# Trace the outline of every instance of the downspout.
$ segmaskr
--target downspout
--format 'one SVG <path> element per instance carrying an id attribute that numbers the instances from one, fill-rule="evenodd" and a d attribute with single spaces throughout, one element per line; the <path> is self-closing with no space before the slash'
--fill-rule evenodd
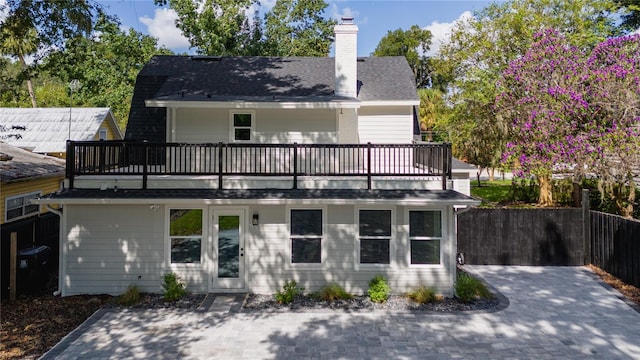
<path id="1" fill-rule="evenodd" d="M 60 220 L 59 233 L 59 254 L 58 256 L 59 268 L 58 272 L 59 276 L 58 283 L 58 289 L 53 292 L 53 296 L 59 296 L 61 293 L 61 282 L 62 276 L 60 276 L 62 273 L 62 262 L 60 258 L 62 254 L 62 249 L 63 245 L 62 242 L 63 236 L 62 216 L 63 214 L 61 210 L 53 208 L 48 204 L 46 204 L 47 210 L 58 216 Z"/>

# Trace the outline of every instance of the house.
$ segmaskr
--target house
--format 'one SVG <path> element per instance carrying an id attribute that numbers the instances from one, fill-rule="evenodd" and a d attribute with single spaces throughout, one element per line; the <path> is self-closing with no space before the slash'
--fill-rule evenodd
<path id="1" fill-rule="evenodd" d="M 66 141 L 70 139 L 82 141 L 101 140 L 123 140 L 123 135 L 118 127 L 110 108 L 0 108 L 0 118 L 4 127 L 13 135 L 4 139 L 8 144 L 32 151 L 31 152 L 64 158 L 66 150 Z"/>
<path id="2" fill-rule="evenodd" d="M 451 189 L 451 144 L 413 142 L 413 107 L 419 103 L 411 69 L 403 57 L 356 58 L 357 26 L 348 18 L 335 27 L 335 58 L 287 57 L 156 56 L 138 73 L 125 142 L 70 142 L 68 151 L 67 189 L 38 202 L 63 205 L 60 277 L 60 289 L 63 295 L 86 293 L 122 293 L 132 283 L 144 291 L 159 292 L 163 273 L 176 272 L 193 292 L 236 292 L 275 293 L 286 280 L 295 280 L 309 292 L 335 281 L 351 293 L 365 293 L 371 277 L 384 274 L 396 294 L 421 285 L 433 286 L 443 295 L 451 295 L 456 274 L 456 237 L 454 206 L 476 205 L 480 202 Z"/>
<path id="3" fill-rule="evenodd" d="M 30 152 L 10 145 L 0 141 L 0 211 L 2 215 L 0 222 L 1 257 L 0 262 L 2 266 L 1 289 L 3 298 L 8 295 L 10 234 L 16 232 L 18 249 L 30 248 L 35 245 L 46 245 L 53 249 L 56 256 L 59 234 L 58 226 L 59 222 L 58 217 L 48 211 L 47 207 L 30 203 L 31 200 L 60 190 L 65 174 L 65 162 L 60 159 Z"/>

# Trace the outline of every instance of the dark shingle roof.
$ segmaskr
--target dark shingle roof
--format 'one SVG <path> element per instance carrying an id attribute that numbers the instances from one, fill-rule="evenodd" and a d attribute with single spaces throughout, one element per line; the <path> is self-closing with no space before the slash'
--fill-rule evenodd
<path id="1" fill-rule="evenodd" d="M 452 190 L 375 190 L 353 189 L 297 189 L 293 190 L 281 189 L 225 189 L 221 190 L 213 189 L 134 189 L 104 190 L 68 189 L 57 194 L 52 194 L 46 197 L 52 199 L 183 199 L 206 200 L 248 200 L 253 201 L 257 199 L 264 200 L 293 200 L 297 199 L 312 200 L 317 199 L 354 200 L 419 200 L 427 202 L 472 203 L 479 202 L 470 197 Z"/>
<path id="2" fill-rule="evenodd" d="M 57 175 L 64 176 L 65 164 L 64 160 L 30 152 L 10 145 L 0 141 L 0 180 L 3 182 L 18 181 Z"/>
<path id="3" fill-rule="evenodd" d="M 138 73 L 126 135 L 127 140 L 165 141 L 165 112 L 160 109 L 146 108 L 144 100 L 213 101 L 246 101 L 269 102 L 296 101 L 329 101 L 354 100 L 335 96 L 335 77 L 334 58 L 324 57 L 203 57 L 181 56 L 156 56 Z M 371 57 L 357 59 L 358 101 L 418 101 L 413 74 L 404 57 Z"/>

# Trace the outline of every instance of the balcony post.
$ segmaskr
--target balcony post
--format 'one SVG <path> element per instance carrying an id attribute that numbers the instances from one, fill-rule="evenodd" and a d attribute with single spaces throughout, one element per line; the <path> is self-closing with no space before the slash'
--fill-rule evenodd
<path id="1" fill-rule="evenodd" d="M 67 140 L 66 145 L 66 175 L 68 179 L 69 183 L 69 188 L 72 189 L 74 188 L 75 158 L 75 147 L 72 140 Z"/>
<path id="2" fill-rule="evenodd" d="M 371 171 L 371 154 L 372 146 L 371 142 L 368 142 L 367 145 L 367 189 L 371 190 L 372 186 Z"/>
<path id="3" fill-rule="evenodd" d="M 148 144 L 146 140 L 142 143 L 144 149 L 143 170 L 143 181 L 142 185 L 143 189 L 147 189 L 148 179 L 148 171 L 149 161 Z"/>
<path id="4" fill-rule="evenodd" d="M 223 189 L 223 150 L 224 146 L 223 142 L 219 142 L 218 145 L 218 189 Z"/>
<path id="5" fill-rule="evenodd" d="M 297 142 L 294 142 L 293 147 L 294 152 L 293 155 L 293 189 L 297 189 L 298 187 L 297 179 L 298 171 L 298 146 Z"/>

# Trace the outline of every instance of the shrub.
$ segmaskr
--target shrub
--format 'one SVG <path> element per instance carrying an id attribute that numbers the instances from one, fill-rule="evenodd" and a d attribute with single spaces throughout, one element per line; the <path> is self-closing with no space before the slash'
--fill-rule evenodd
<path id="1" fill-rule="evenodd" d="M 483 282 L 471 276 L 464 272 L 459 272 L 455 286 L 456 295 L 462 302 L 469 302 L 474 300 L 478 298 L 491 298 L 493 297 Z"/>
<path id="2" fill-rule="evenodd" d="M 174 301 L 179 299 L 185 296 L 187 292 L 185 288 L 185 284 L 181 282 L 178 276 L 174 272 L 170 272 L 164 275 L 164 281 L 162 285 L 163 289 L 164 301 Z"/>
<path id="3" fill-rule="evenodd" d="M 130 285 L 127 289 L 125 293 L 124 293 L 118 297 L 117 302 L 122 305 L 129 306 L 133 305 L 139 302 L 141 297 L 140 292 L 137 286 L 135 285 Z"/>
<path id="4" fill-rule="evenodd" d="M 298 287 L 296 281 L 292 280 L 285 282 L 283 286 L 283 290 L 277 292 L 274 296 L 278 302 L 284 304 L 288 304 L 292 302 L 296 296 L 300 294 L 304 289 Z"/>
<path id="5" fill-rule="evenodd" d="M 386 282 L 386 279 L 381 275 L 376 275 L 369 283 L 368 293 L 371 301 L 376 302 L 385 302 L 388 298 L 391 289 Z"/>
<path id="6" fill-rule="evenodd" d="M 315 294 L 320 299 L 325 301 L 330 302 L 337 300 L 348 300 L 353 298 L 354 296 L 345 291 L 342 287 L 335 283 L 330 283 Z"/>
<path id="7" fill-rule="evenodd" d="M 421 286 L 421 287 L 407 294 L 407 297 L 413 301 L 422 304 L 431 303 L 439 300 L 439 298 L 436 294 L 434 288 L 430 287 Z"/>

